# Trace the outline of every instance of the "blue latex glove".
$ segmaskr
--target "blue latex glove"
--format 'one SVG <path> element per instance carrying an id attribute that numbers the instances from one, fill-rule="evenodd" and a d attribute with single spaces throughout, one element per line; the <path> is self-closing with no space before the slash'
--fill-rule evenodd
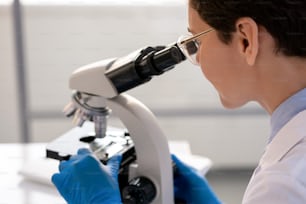
<path id="1" fill-rule="evenodd" d="M 182 162 L 174 155 L 172 155 L 172 159 L 175 163 L 177 168 L 177 172 L 174 176 L 174 184 L 175 198 L 181 200 L 185 201 L 189 204 L 219 204 L 221 203 L 211 189 L 204 177 L 199 174 L 196 170 L 188 166 Z"/>
<path id="2" fill-rule="evenodd" d="M 121 159 L 121 155 L 115 156 L 110 159 L 107 165 L 104 165 L 94 157 L 88 149 L 80 149 L 77 155 L 73 156 L 67 161 L 62 161 L 59 166 L 59 173 L 54 174 L 52 177 L 52 181 L 55 185 L 60 193 L 69 204 L 111 204 L 121 204 L 120 192 L 117 178 Z"/>

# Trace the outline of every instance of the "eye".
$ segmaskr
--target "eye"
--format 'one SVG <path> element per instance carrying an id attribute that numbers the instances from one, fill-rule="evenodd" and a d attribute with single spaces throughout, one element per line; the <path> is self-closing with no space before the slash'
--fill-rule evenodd
<path id="1" fill-rule="evenodd" d="M 191 41 L 185 44 L 185 48 L 189 54 L 190 55 L 192 55 L 196 53 L 198 49 L 198 43 L 194 40 L 192 41 Z"/>
<path id="2" fill-rule="evenodd" d="M 201 44 L 201 41 L 197 39 L 195 39 L 194 42 L 198 48 Z"/>

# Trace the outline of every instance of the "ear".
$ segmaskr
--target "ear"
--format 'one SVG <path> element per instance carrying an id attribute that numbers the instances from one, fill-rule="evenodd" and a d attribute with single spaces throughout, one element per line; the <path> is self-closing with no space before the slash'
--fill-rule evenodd
<path id="1" fill-rule="evenodd" d="M 251 66 L 255 64 L 256 58 L 258 54 L 259 46 L 259 40 L 258 26 L 256 22 L 251 18 L 247 17 L 245 17 L 237 20 L 236 25 L 236 29 L 238 34 L 239 40 L 239 49 L 241 52 L 245 57 L 247 63 Z"/>

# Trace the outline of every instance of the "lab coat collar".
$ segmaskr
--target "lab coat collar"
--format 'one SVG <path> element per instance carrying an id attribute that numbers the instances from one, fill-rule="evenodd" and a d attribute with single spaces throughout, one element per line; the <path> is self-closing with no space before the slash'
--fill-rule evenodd
<path id="1" fill-rule="evenodd" d="M 298 143 L 306 137 L 306 110 L 304 110 L 291 119 L 277 134 L 270 144 L 267 145 L 266 150 L 264 154 L 259 163 L 262 169 L 273 164 L 279 161 Z"/>

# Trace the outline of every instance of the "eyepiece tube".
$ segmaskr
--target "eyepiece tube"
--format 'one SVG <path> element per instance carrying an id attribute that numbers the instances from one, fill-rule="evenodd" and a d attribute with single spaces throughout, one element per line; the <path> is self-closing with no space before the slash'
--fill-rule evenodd
<path id="1" fill-rule="evenodd" d="M 164 49 L 155 53 L 153 56 L 153 60 L 152 60 L 155 66 L 156 70 L 157 70 L 162 73 L 171 69 L 175 67 L 174 66 L 184 60 L 185 60 L 185 57 L 177 46 L 172 46 Z"/>
<path id="2" fill-rule="evenodd" d="M 159 75 L 173 68 L 177 64 L 186 59 L 184 55 L 180 50 L 176 44 L 170 46 L 161 48 L 150 53 L 139 61 L 136 66 L 137 72 L 141 77 L 145 79 L 150 78 L 155 75 Z"/>
<path id="3" fill-rule="evenodd" d="M 142 50 L 135 55 L 130 56 L 118 59 L 109 70 L 106 71 L 106 76 L 110 79 L 117 90 L 119 94 L 120 93 L 124 92 L 148 81 L 155 75 L 159 75 L 173 68 L 177 64 L 186 59 L 184 55 L 176 44 L 172 44 L 171 46 L 163 47 L 148 47 Z"/>

